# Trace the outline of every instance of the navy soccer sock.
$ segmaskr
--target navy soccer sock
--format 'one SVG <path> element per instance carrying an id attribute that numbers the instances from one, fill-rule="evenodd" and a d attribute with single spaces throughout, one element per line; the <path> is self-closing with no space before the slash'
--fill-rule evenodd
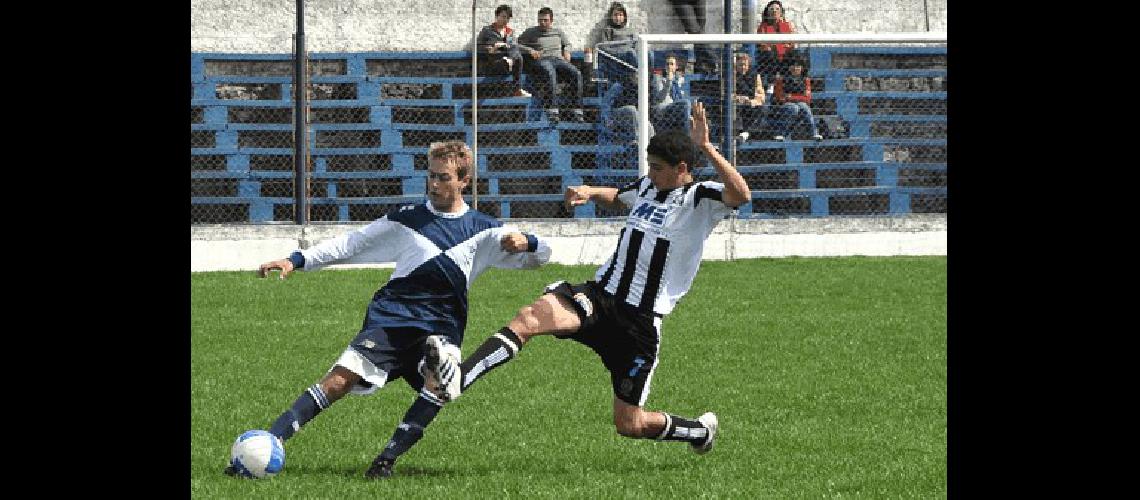
<path id="1" fill-rule="evenodd" d="M 465 392 L 468 387 L 492 369 L 514 358 L 522 348 L 523 344 L 520 338 L 508 327 L 503 327 L 495 334 L 482 343 L 473 354 L 461 363 L 462 384 L 461 389 Z"/>
<path id="2" fill-rule="evenodd" d="M 282 413 L 270 427 L 269 432 L 280 438 L 283 442 L 287 440 L 304 425 L 330 405 L 327 397 L 321 388 L 319 384 L 314 384 L 301 394 L 288 410 Z"/>
<path id="3" fill-rule="evenodd" d="M 666 420 L 666 424 L 664 430 L 655 439 L 661 441 L 684 441 L 698 445 L 703 444 L 708 437 L 708 429 L 700 422 L 696 420 L 690 420 L 674 415 L 664 413 Z"/>
<path id="4" fill-rule="evenodd" d="M 425 429 L 435 417 L 442 407 L 442 402 L 426 391 L 422 390 L 420 394 L 409 408 L 389 441 L 380 455 L 381 459 L 393 461 L 412 447 L 422 438 Z"/>

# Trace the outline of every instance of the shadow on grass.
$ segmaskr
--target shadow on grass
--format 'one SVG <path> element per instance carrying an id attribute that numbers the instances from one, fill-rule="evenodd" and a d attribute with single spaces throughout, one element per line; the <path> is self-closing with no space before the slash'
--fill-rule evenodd
<path id="1" fill-rule="evenodd" d="M 479 467 L 465 467 L 461 468 L 403 465 L 397 463 L 394 469 L 393 479 L 406 476 L 411 477 L 421 476 L 426 477 L 469 476 L 483 474 L 489 470 Z M 290 476 L 301 477 L 324 477 L 339 476 L 349 478 L 364 479 L 364 474 L 368 467 L 369 463 L 363 463 L 357 467 L 329 466 L 318 465 L 286 467 L 286 471 Z"/>
<path id="2" fill-rule="evenodd" d="M 454 477 L 481 477 L 498 474 L 523 473 L 528 476 L 578 476 L 587 473 L 624 474 L 634 474 L 645 471 L 648 466 L 657 471 L 682 470 L 692 469 L 691 460 L 695 457 L 678 457 L 678 459 L 657 461 L 650 464 L 637 460 L 630 462 L 597 462 L 588 464 L 574 463 L 545 464 L 539 469 L 515 470 L 507 466 L 489 466 L 472 464 L 460 467 L 438 466 L 418 464 L 396 464 L 393 476 L 388 480 L 395 480 L 401 477 L 439 478 Z M 359 467 L 326 466 L 318 465 L 286 467 L 289 476 L 314 478 L 338 476 L 363 480 L 368 464 L 362 463 Z"/>

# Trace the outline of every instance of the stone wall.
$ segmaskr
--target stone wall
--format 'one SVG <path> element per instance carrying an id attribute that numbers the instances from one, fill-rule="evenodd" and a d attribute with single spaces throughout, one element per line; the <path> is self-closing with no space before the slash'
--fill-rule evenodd
<path id="1" fill-rule="evenodd" d="M 306 47 L 311 52 L 413 51 L 439 51 L 468 50 L 472 29 L 471 3 L 466 1 L 410 0 L 393 1 L 361 0 L 328 0 L 306 3 Z M 227 0 L 191 0 L 191 52 L 258 53 L 291 53 L 295 26 L 295 0 L 257 0 L 242 2 Z M 928 31 L 946 31 L 946 0 L 790 0 L 783 3 L 800 33 L 891 33 Z M 579 51 L 595 29 L 600 26 L 611 2 L 607 0 L 521 0 L 503 1 L 480 1 L 475 11 L 476 30 L 492 20 L 495 7 L 501 3 L 511 4 L 514 14 L 511 25 L 519 31 L 533 25 L 539 8 L 550 5 L 555 11 L 555 26 L 565 30 Z M 624 1 L 632 24 L 647 33 L 684 33 L 672 7 L 667 0 Z M 706 33 L 723 33 L 723 1 L 706 0 L 707 10 Z M 736 22 L 732 31 L 739 32 L 744 0 L 731 2 Z M 768 2 L 754 0 L 758 12 Z"/>
<path id="2" fill-rule="evenodd" d="M 798 256 L 813 257 L 862 255 L 873 256 L 920 255 L 946 255 L 948 230 L 945 214 L 914 214 L 900 217 L 856 217 L 725 220 L 717 226 L 707 240 L 702 258 L 706 260 L 722 260 Z M 274 225 L 229 225 L 191 226 L 191 272 L 255 270 L 263 262 L 284 257 L 297 248 L 305 248 L 365 225 L 356 224 Z M 506 220 L 506 224 L 545 237 L 553 247 L 551 262 L 570 265 L 600 265 L 612 254 L 625 220 L 620 219 L 558 220 Z M 370 264 L 351 261 L 335 267 L 390 267 L 391 264 Z"/>

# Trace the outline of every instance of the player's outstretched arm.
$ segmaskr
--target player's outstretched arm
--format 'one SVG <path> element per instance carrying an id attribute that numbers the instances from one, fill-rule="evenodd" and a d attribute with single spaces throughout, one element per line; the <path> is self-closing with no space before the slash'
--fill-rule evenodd
<path id="1" fill-rule="evenodd" d="M 591 201 L 604 205 L 612 209 L 619 209 L 624 206 L 621 201 L 617 198 L 618 189 L 610 187 L 596 187 L 584 185 L 568 187 L 565 193 L 564 199 L 568 206 L 572 207 L 584 204 Z"/>
<path id="2" fill-rule="evenodd" d="M 539 267 L 549 261 L 552 253 L 549 243 L 535 235 L 525 233 L 515 230 L 504 232 L 499 239 L 499 247 L 502 252 L 496 262 L 491 263 L 497 267 L 519 269 L 531 269 Z"/>
<path id="3" fill-rule="evenodd" d="M 693 104 L 690 136 L 695 146 L 708 155 L 725 186 L 722 196 L 723 203 L 727 206 L 735 208 L 750 200 L 750 189 L 742 176 L 719 152 L 710 141 L 707 118 L 703 103 L 698 101 Z"/>
<path id="4" fill-rule="evenodd" d="M 280 272 L 279 279 L 284 279 L 294 271 L 294 264 L 288 259 L 281 259 L 264 263 L 259 266 L 258 275 L 261 278 L 266 278 L 269 272 L 273 270 L 279 270 Z"/>
<path id="5" fill-rule="evenodd" d="M 525 235 L 520 232 L 512 232 L 510 233 L 504 234 L 500 241 L 500 245 L 502 250 L 509 253 L 520 253 L 528 250 L 529 243 Z"/>

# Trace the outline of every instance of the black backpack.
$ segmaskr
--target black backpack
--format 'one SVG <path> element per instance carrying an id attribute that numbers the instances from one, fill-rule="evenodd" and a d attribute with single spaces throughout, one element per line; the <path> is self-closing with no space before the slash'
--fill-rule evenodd
<path id="1" fill-rule="evenodd" d="M 816 117 L 818 130 L 821 135 L 827 139 L 845 139 L 849 137 L 850 132 L 847 122 L 837 115 L 821 115 Z"/>

